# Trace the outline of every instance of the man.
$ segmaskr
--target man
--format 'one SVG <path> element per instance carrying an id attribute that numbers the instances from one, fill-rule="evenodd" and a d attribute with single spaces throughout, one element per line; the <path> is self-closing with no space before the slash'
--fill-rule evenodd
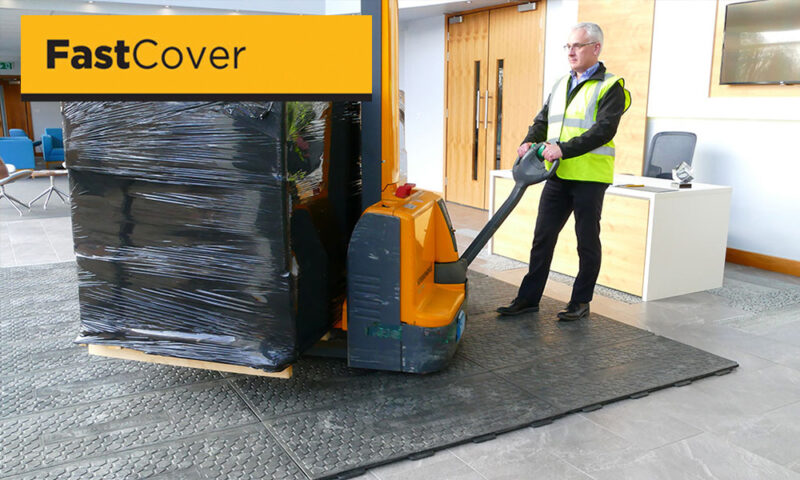
<path id="1" fill-rule="evenodd" d="M 541 194 L 528 272 L 521 283 L 517 296 L 509 306 L 496 309 L 501 315 L 514 315 L 538 311 L 551 263 L 558 236 L 570 215 L 574 212 L 579 258 L 579 271 L 574 284 L 570 301 L 564 311 L 558 313 L 559 321 L 574 321 L 589 317 L 589 308 L 601 263 L 600 220 L 605 191 L 613 179 L 614 149 L 613 139 L 622 115 L 630 105 L 630 94 L 624 87 L 624 80 L 607 72 L 604 65 L 598 61 L 603 43 L 603 32 L 597 24 L 581 23 L 572 28 L 565 46 L 572 72 L 556 82 L 547 101 L 535 119 L 518 150 L 520 156 L 524 155 L 534 142 L 547 141 L 543 154 L 548 168 L 553 160 L 561 159 L 555 177 L 547 181 Z"/>

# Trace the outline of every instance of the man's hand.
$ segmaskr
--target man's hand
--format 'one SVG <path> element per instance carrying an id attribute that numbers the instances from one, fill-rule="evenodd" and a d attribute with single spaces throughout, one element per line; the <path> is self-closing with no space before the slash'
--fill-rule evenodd
<path id="1" fill-rule="evenodd" d="M 523 157 L 525 154 L 530 148 L 532 144 L 531 142 L 527 142 L 522 144 L 518 147 L 517 154 L 518 152 L 518 157 Z"/>
<path id="2" fill-rule="evenodd" d="M 552 162 L 557 159 L 560 159 L 563 155 L 559 145 L 555 144 L 545 143 L 545 148 L 542 155 L 546 161 Z"/>

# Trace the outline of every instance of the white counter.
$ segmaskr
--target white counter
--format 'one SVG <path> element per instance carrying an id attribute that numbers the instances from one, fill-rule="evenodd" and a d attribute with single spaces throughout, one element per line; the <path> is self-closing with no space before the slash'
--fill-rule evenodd
<path id="1" fill-rule="evenodd" d="M 603 262 L 598 280 L 599 284 L 641 296 L 646 301 L 721 287 L 722 283 L 730 211 L 731 187 L 694 183 L 690 189 L 672 189 L 670 180 L 616 174 L 613 185 L 607 189 L 601 225 L 601 241 L 603 245 Z M 528 262 L 539 196 L 543 183 L 529 188 L 522 200 L 490 243 L 490 252 Z M 551 268 L 555 271 L 573 276 L 577 275 L 577 259 L 574 223 L 572 218 L 562 231 Z M 490 214 L 501 205 L 513 185 L 510 170 L 491 171 L 490 192 Z M 670 189 L 664 192 L 647 191 L 647 187 Z M 642 185 L 646 188 L 618 186 L 623 184 Z"/>

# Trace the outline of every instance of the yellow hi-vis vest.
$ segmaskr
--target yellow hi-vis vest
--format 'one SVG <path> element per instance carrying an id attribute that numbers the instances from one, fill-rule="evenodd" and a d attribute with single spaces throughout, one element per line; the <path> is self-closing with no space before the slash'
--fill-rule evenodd
<path id="1" fill-rule="evenodd" d="M 547 137 L 549 143 L 564 142 L 581 135 L 595 124 L 599 102 L 614 84 L 619 83 L 625 92 L 625 110 L 630 106 L 630 94 L 624 87 L 624 79 L 606 72 L 604 81 L 594 80 L 587 80 L 567 107 L 567 91 L 570 80 L 570 74 L 564 77 L 556 83 L 552 91 L 548 108 L 548 122 Z M 564 179 L 609 183 L 613 182 L 615 147 L 613 139 L 606 144 L 580 156 L 561 160 L 556 176 Z M 548 170 L 551 166 L 550 162 L 545 162 Z"/>

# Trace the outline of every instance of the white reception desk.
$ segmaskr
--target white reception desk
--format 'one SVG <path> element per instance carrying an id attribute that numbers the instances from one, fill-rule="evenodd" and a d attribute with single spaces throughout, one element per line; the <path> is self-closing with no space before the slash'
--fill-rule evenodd
<path id="1" fill-rule="evenodd" d="M 633 184 L 645 187 L 630 187 L 610 186 L 606 192 L 601 223 L 601 240 L 603 247 L 603 258 L 598 284 L 640 296 L 646 301 L 658 299 L 721 287 L 725 260 L 732 187 L 694 183 L 690 189 L 671 189 L 671 180 L 616 174 L 613 185 Z M 522 200 L 493 238 L 489 248 L 492 253 L 528 262 L 542 183 L 528 188 Z M 551 270 L 573 276 L 577 275 L 578 265 L 574 221 L 572 216 L 559 237 Z M 514 184 L 509 170 L 491 171 L 490 184 L 490 211 L 491 215 L 505 201 Z"/>

